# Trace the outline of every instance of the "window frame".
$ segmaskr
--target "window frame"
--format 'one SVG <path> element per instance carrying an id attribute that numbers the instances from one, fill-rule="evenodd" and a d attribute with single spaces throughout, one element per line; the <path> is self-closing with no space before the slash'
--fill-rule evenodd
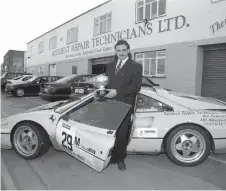
<path id="1" fill-rule="evenodd" d="M 73 27 L 67 30 L 67 43 L 66 41 L 67 45 L 77 42 L 78 42 L 78 26 L 74 26 L 76 27 Z"/>
<path id="2" fill-rule="evenodd" d="M 44 41 L 42 41 L 39 43 L 38 50 L 38 54 L 44 53 Z"/>
<path id="3" fill-rule="evenodd" d="M 149 1 L 147 0 L 137 0 L 135 3 L 135 24 L 141 23 L 145 20 L 143 19 L 148 19 L 146 20 L 148 21 L 156 19 L 167 16 L 166 11 L 167 13 L 167 0 L 164 1 L 166 1 L 165 6 L 165 13 L 161 15 L 159 15 L 159 1 L 161 0 L 154 0 L 151 2 L 146 3 L 146 1 Z M 157 2 L 157 16 L 155 17 L 151 17 L 151 10 L 150 13 L 150 17 L 152 18 L 146 18 L 146 5 L 149 4 L 154 4 L 152 3 Z M 138 21 L 138 8 L 140 8 L 143 7 L 143 18 L 142 20 Z M 137 4 L 142 1 L 143 1 L 143 5 L 138 7 L 138 5 Z M 152 6 L 149 8 L 152 9 Z"/>
<path id="4" fill-rule="evenodd" d="M 144 113 L 162 113 L 167 111 L 162 110 L 164 111 L 143 111 L 137 112 L 137 108 L 138 96 L 141 95 L 148 98 L 148 99 L 152 99 L 157 102 L 161 103 L 161 104 L 166 106 L 167 107 L 172 109 L 173 110 L 167 112 L 174 112 L 174 108 L 171 106 L 163 102 L 152 97 L 146 95 L 142 93 L 138 93 L 136 97 L 135 107 L 134 108 L 134 112 L 138 114 L 139 112 L 139 114 Z M 163 107 L 162 108 L 163 110 Z"/>
<path id="5" fill-rule="evenodd" d="M 57 35 L 53 36 L 50 38 L 49 39 L 49 50 L 53 50 L 57 48 Z M 55 45 L 54 43 L 55 41 Z"/>
<path id="6" fill-rule="evenodd" d="M 142 60 L 142 64 L 143 68 L 142 75 L 146 77 L 166 77 L 166 73 L 167 57 L 167 49 L 161 49 L 159 50 L 154 50 L 150 51 L 138 52 L 134 53 L 134 60 L 139 63 L 139 60 Z M 145 60 L 156 60 L 156 68 L 155 75 L 151 75 L 151 64 L 149 67 L 149 73 L 148 75 L 144 74 L 145 70 L 144 63 L 145 65 Z M 158 74 L 158 64 L 160 63 L 157 61 L 161 59 L 165 59 L 165 67 L 164 65 L 165 69 L 164 74 Z M 148 53 L 152 53 L 150 52 L 155 52 L 156 54 L 155 58 L 145 58 L 145 54 Z M 162 53 L 160 52 L 165 52 L 165 56 L 158 56 L 158 53 Z M 140 58 L 136 59 L 137 55 L 142 55 L 142 59 Z"/>
<path id="7" fill-rule="evenodd" d="M 109 12 L 108 12 L 98 17 L 94 18 L 93 27 L 93 35 L 94 37 L 97 36 L 108 33 L 112 31 L 112 11 L 111 11 Z M 104 23 L 105 21 L 105 30 L 106 30 L 105 32 L 101 32 L 101 23 Z M 106 16 L 106 19 L 102 20 L 101 21 L 101 17 L 103 17 Z M 110 22 L 110 29 L 107 27 L 109 27 L 108 24 L 109 20 Z M 96 26 L 99 26 L 98 32 L 95 31 L 97 31 Z M 98 25 L 95 24 L 99 23 L 98 24 Z M 111 15 L 110 17 L 108 16 Z"/>

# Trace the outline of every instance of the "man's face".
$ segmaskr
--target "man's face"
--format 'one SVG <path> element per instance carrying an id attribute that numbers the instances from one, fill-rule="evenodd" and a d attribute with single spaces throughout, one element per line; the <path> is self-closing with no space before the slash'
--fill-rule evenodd
<path id="1" fill-rule="evenodd" d="M 129 53 L 129 48 L 128 50 L 126 45 L 120 45 L 116 46 L 116 51 L 115 49 L 117 57 L 121 60 L 123 60 L 127 57 Z"/>

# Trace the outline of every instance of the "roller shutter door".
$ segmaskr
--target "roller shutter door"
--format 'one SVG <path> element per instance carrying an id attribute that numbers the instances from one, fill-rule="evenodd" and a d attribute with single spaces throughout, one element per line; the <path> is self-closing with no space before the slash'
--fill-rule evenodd
<path id="1" fill-rule="evenodd" d="M 92 74 L 101 74 L 106 72 L 106 68 L 107 64 L 112 63 L 110 62 L 114 61 L 115 57 L 113 56 L 111 57 L 101 58 L 97 59 L 93 59 L 92 62 Z"/>
<path id="2" fill-rule="evenodd" d="M 204 54 L 203 69 L 202 90 L 202 96 L 208 97 L 212 97 L 223 101 L 226 101 L 226 44 L 222 45 L 204 48 Z"/>

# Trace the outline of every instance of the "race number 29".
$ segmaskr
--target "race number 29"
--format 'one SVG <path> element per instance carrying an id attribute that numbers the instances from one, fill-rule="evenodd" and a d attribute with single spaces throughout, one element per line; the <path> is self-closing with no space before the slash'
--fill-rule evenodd
<path id="1" fill-rule="evenodd" d="M 66 132 L 63 131 L 62 134 L 63 137 L 62 144 L 65 148 L 71 150 L 69 151 L 73 151 L 72 144 L 72 136 L 71 135 L 66 133 Z M 67 145 L 65 145 L 65 142 L 67 142 Z"/>

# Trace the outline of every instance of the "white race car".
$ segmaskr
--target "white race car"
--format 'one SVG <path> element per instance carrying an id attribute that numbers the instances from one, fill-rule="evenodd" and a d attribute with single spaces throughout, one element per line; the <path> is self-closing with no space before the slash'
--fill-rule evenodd
<path id="1" fill-rule="evenodd" d="M 115 142 L 115 134 L 125 116 L 130 108 L 130 106 L 126 104 L 112 100 L 99 101 L 94 98 L 94 94 L 91 93 L 75 101 L 71 100 L 55 102 L 32 109 L 25 112 L 2 119 L 1 124 L 2 148 L 9 149 L 14 149 L 19 155 L 25 159 L 34 159 L 46 153 L 51 145 L 57 150 L 64 151 L 99 172 L 101 172 L 108 164 L 110 160 Z M 218 100 L 166 91 L 158 87 L 143 87 L 136 98 L 135 113 L 132 118 L 132 128 L 127 149 L 128 153 L 147 154 L 166 153 L 169 159 L 176 164 L 184 166 L 194 166 L 203 162 L 208 156 L 211 151 L 215 154 L 226 153 L 226 103 Z"/>

